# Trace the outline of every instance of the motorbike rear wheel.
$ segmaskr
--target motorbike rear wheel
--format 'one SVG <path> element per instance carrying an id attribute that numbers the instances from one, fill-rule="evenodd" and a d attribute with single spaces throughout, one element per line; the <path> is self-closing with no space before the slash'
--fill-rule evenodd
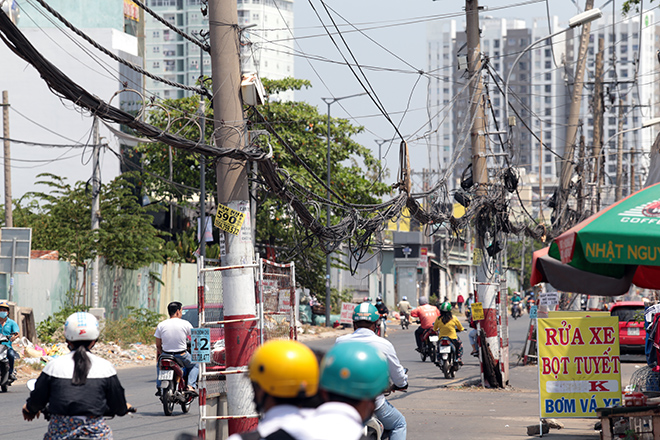
<path id="1" fill-rule="evenodd" d="M 445 379 L 449 379 L 451 375 L 450 366 L 449 362 L 450 361 L 447 360 L 443 361 L 442 369 L 445 377 Z"/>
<path id="2" fill-rule="evenodd" d="M 4 393 L 8 391 L 8 385 L 5 384 L 0 387 L 2 392 Z"/>
<path id="3" fill-rule="evenodd" d="M 429 358 L 432 363 L 436 363 L 437 359 L 437 352 L 436 347 L 434 344 L 430 344 L 429 347 Z"/>
<path id="4" fill-rule="evenodd" d="M 162 390 L 162 394 L 161 399 L 163 406 L 163 411 L 166 416 L 171 416 L 173 413 L 174 405 L 175 405 L 173 393 L 174 391 L 174 385 L 172 380 L 167 388 Z"/>
<path id="5" fill-rule="evenodd" d="M 182 412 L 185 414 L 189 412 L 193 399 L 189 399 L 184 403 L 182 403 L 180 404 Z"/>

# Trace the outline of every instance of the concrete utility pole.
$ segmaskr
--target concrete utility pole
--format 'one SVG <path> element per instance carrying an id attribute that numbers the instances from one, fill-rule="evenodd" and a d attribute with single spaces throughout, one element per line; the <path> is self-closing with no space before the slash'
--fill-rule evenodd
<path id="1" fill-rule="evenodd" d="M 228 371 L 245 368 L 258 344 L 258 335 L 256 324 L 255 286 L 253 269 L 254 259 L 251 222 L 248 218 L 250 211 L 249 189 L 246 162 L 221 157 L 216 168 L 217 178 L 218 202 L 246 215 L 238 235 L 222 232 L 226 237 L 226 255 L 221 265 L 244 267 L 224 271 L 222 281 L 225 321 L 236 320 L 225 324 L 226 362 Z M 215 137 L 217 145 L 224 148 L 244 148 L 247 132 L 243 114 L 241 96 L 240 35 L 236 0 L 218 0 L 208 2 L 209 12 Z M 251 414 L 253 410 L 252 391 L 249 377 L 244 374 L 228 374 L 226 378 L 229 415 Z M 229 420 L 229 433 L 245 432 L 256 427 L 257 420 L 249 417 Z"/>
<path id="2" fill-rule="evenodd" d="M 629 194 L 630 194 L 634 193 L 636 189 L 635 174 L 635 159 L 636 149 L 632 146 L 630 153 L 630 187 Z"/>
<path id="3" fill-rule="evenodd" d="M 11 162 L 10 147 L 9 104 L 8 91 L 2 91 L 3 104 L 3 137 L 5 138 L 3 143 L 4 147 L 4 174 L 5 204 L 5 227 L 13 227 L 12 204 L 11 175 Z"/>
<path id="4" fill-rule="evenodd" d="M 562 164 L 561 171 L 560 186 L 556 203 L 557 221 L 560 228 L 564 228 L 568 204 L 568 194 L 570 183 L 574 170 L 573 161 L 582 95 L 584 83 L 583 79 L 586 65 L 586 54 L 588 47 L 591 25 L 590 21 L 583 24 L 579 52 L 577 58 L 573 89 L 572 97 L 569 109 L 568 122 L 566 133 L 566 141 L 563 156 L 564 160 Z M 585 12 L 593 8 L 594 0 L 586 0 Z"/>
<path id="5" fill-rule="evenodd" d="M 599 187 L 602 176 L 600 172 L 601 152 L 602 147 L 603 115 L 603 80 L 604 70 L 603 66 L 604 52 L 604 38 L 600 37 L 598 41 L 598 50 L 595 62 L 595 82 L 593 96 L 593 149 L 594 167 L 592 183 L 597 186 L 596 195 L 591 201 L 591 212 L 597 212 L 600 207 L 600 194 Z"/>
<path id="6" fill-rule="evenodd" d="M 472 81 L 470 87 L 470 117 L 474 122 L 470 131 L 472 158 L 473 181 L 477 186 L 477 196 L 485 196 L 487 192 L 488 178 L 486 149 L 484 136 L 486 128 L 483 95 L 483 85 L 481 73 L 480 26 L 479 25 L 479 0 L 466 0 L 466 26 L 467 40 L 468 74 Z M 476 301 L 482 302 L 485 318 L 479 325 L 485 330 L 486 340 L 494 358 L 500 361 L 500 339 L 498 335 L 497 318 L 497 289 L 500 284 L 490 278 L 494 267 L 493 260 L 485 251 L 484 237 L 477 233 L 475 237 L 475 250 L 481 253 L 481 260 L 476 268 Z M 501 371 L 505 374 L 508 366 L 500 365 Z M 494 387 L 503 385 L 490 383 L 489 386 Z M 479 76 L 473 80 L 473 75 Z"/>
<path id="7" fill-rule="evenodd" d="M 539 131 L 540 140 L 539 145 L 539 152 L 538 150 L 539 158 L 538 162 L 539 164 L 539 201 L 539 219 L 543 220 L 544 216 L 543 211 L 543 201 L 544 203 L 543 194 L 543 168 L 544 164 L 543 151 L 543 120 L 539 121 Z M 522 281 L 521 286 L 522 288 Z"/>
<path id="8" fill-rule="evenodd" d="M 206 256 L 206 241 L 205 237 L 206 229 L 206 208 L 205 204 L 206 200 L 206 188 L 205 190 L 206 180 L 205 170 L 206 164 L 205 156 L 202 152 L 200 155 L 200 234 L 200 255 L 205 258 Z M 200 95 L 200 101 L 198 110 L 200 129 L 200 138 L 203 144 L 205 141 L 205 99 L 203 95 Z M 203 81 L 204 70 L 203 66 L 204 52 L 200 47 L 200 80 Z"/>
<path id="9" fill-rule="evenodd" d="M 100 141 L 98 119 L 94 116 L 93 127 L 93 144 L 92 165 L 93 169 L 92 178 L 92 194 L 91 217 L 91 230 L 98 230 L 100 226 L 100 190 L 101 182 L 99 156 L 100 152 Z M 93 265 L 92 282 L 93 308 L 99 308 L 99 265 L 100 257 L 96 254 Z"/>
<path id="10" fill-rule="evenodd" d="M 623 100 L 620 96 L 618 103 L 618 119 L 616 160 L 616 178 L 615 197 L 615 201 L 621 200 L 623 189 L 622 175 L 623 161 L 623 134 L 624 111 Z"/>
<path id="11" fill-rule="evenodd" d="M 579 148 L 579 158 L 580 170 L 579 174 L 587 177 L 580 179 L 579 187 L 577 194 L 577 211 L 580 216 L 582 215 L 584 208 L 584 202 L 585 184 L 588 179 L 588 175 L 586 175 L 586 161 L 585 163 L 586 150 L 585 137 L 583 133 L 580 137 Z"/>

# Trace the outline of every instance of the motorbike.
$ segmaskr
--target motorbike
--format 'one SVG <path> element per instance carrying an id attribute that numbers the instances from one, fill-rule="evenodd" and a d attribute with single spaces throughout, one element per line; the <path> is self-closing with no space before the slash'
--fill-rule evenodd
<path id="1" fill-rule="evenodd" d="M 376 334 L 381 337 L 385 337 L 386 331 L 386 324 L 387 314 L 380 314 L 380 316 L 376 330 Z"/>
<path id="2" fill-rule="evenodd" d="M 385 429 L 381 421 L 374 415 L 372 415 L 365 424 L 364 429 L 364 435 L 361 440 L 382 440 L 390 438 L 390 432 Z M 399 388 L 392 384 L 388 390 L 384 393 L 385 397 L 395 391 L 400 391 L 407 392 L 407 386 L 404 388 Z M 404 371 L 408 372 L 407 367 Z"/>
<path id="3" fill-rule="evenodd" d="M 9 376 L 9 362 L 8 355 L 9 347 L 3 344 L 0 344 L 0 389 L 2 393 L 7 392 L 8 388 L 12 382 Z M 4 335 L 0 335 L 0 343 L 7 342 L 10 340 Z"/>
<path id="4" fill-rule="evenodd" d="M 466 305 L 465 308 L 465 316 L 468 321 L 470 320 L 471 316 L 471 310 L 470 305 Z"/>
<path id="5" fill-rule="evenodd" d="M 431 328 L 424 331 L 422 335 L 422 347 L 420 355 L 422 362 L 425 362 L 428 357 L 431 362 L 436 362 L 436 344 L 439 339 L 437 332 Z"/>
<path id="6" fill-rule="evenodd" d="M 522 312 L 520 301 L 515 301 L 512 303 L 512 307 L 511 311 L 512 317 L 514 320 L 521 316 Z"/>
<path id="7" fill-rule="evenodd" d="M 527 307 L 527 313 L 529 313 L 531 308 L 531 307 L 535 305 L 535 300 L 533 299 L 529 299 L 527 302 L 526 309 Z"/>
<path id="8" fill-rule="evenodd" d="M 455 373 L 459 370 L 460 366 L 457 360 L 457 354 L 455 345 L 449 337 L 442 337 L 437 343 L 438 358 L 436 363 L 443 372 L 446 379 L 453 378 L 455 377 Z"/>
<path id="9" fill-rule="evenodd" d="M 400 316 L 400 323 L 403 330 L 408 329 L 410 324 L 410 322 L 407 314 L 401 313 Z"/>
<path id="10" fill-rule="evenodd" d="M 159 365 L 158 379 L 161 381 L 160 392 L 160 399 L 162 403 L 164 414 L 168 416 L 172 415 L 175 405 L 179 404 L 183 413 L 188 413 L 193 400 L 197 397 L 197 393 L 192 391 L 187 391 L 187 376 L 184 372 L 185 368 L 182 362 L 178 360 L 175 356 L 167 354 L 161 354 L 158 361 Z"/>

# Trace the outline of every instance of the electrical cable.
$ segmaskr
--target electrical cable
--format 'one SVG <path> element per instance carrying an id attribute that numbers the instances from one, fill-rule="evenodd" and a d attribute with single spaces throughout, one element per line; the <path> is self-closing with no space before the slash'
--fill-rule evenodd
<path id="1" fill-rule="evenodd" d="M 208 43 L 203 43 L 187 34 L 176 27 L 163 18 L 144 3 L 139 0 L 132 0 L 132 2 L 149 14 L 158 21 L 182 37 L 187 40 L 199 47 L 206 52 L 209 53 L 210 47 Z"/>
<path id="2" fill-rule="evenodd" d="M 142 74 L 156 81 L 158 81 L 170 86 L 175 87 L 194 92 L 212 99 L 212 95 L 205 88 L 197 87 L 193 87 L 182 84 L 159 77 L 128 61 L 114 54 L 99 44 L 72 24 L 43 0 L 34 0 L 36 1 L 53 15 L 72 31 L 82 38 L 97 49 L 113 59 L 137 72 Z"/>

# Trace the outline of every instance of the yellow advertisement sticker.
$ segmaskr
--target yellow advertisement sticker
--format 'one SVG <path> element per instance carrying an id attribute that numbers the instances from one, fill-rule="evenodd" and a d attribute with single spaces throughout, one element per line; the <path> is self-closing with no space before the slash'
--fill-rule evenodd
<path id="1" fill-rule="evenodd" d="M 615 405 L 621 403 L 621 391 L 618 317 L 593 316 L 581 318 L 556 318 L 538 319 L 538 343 L 541 417 L 565 418 L 572 417 L 580 418 L 596 416 L 596 409 Z"/>
<path id="2" fill-rule="evenodd" d="M 482 303 L 478 302 L 476 302 L 471 305 L 471 314 L 473 321 L 480 321 L 485 319 Z"/>
<path id="3" fill-rule="evenodd" d="M 220 229 L 232 234 L 237 235 L 239 234 L 241 227 L 245 218 L 245 214 L 221 204 L 219 204 L 215 218 L 214 225 Z"/>

